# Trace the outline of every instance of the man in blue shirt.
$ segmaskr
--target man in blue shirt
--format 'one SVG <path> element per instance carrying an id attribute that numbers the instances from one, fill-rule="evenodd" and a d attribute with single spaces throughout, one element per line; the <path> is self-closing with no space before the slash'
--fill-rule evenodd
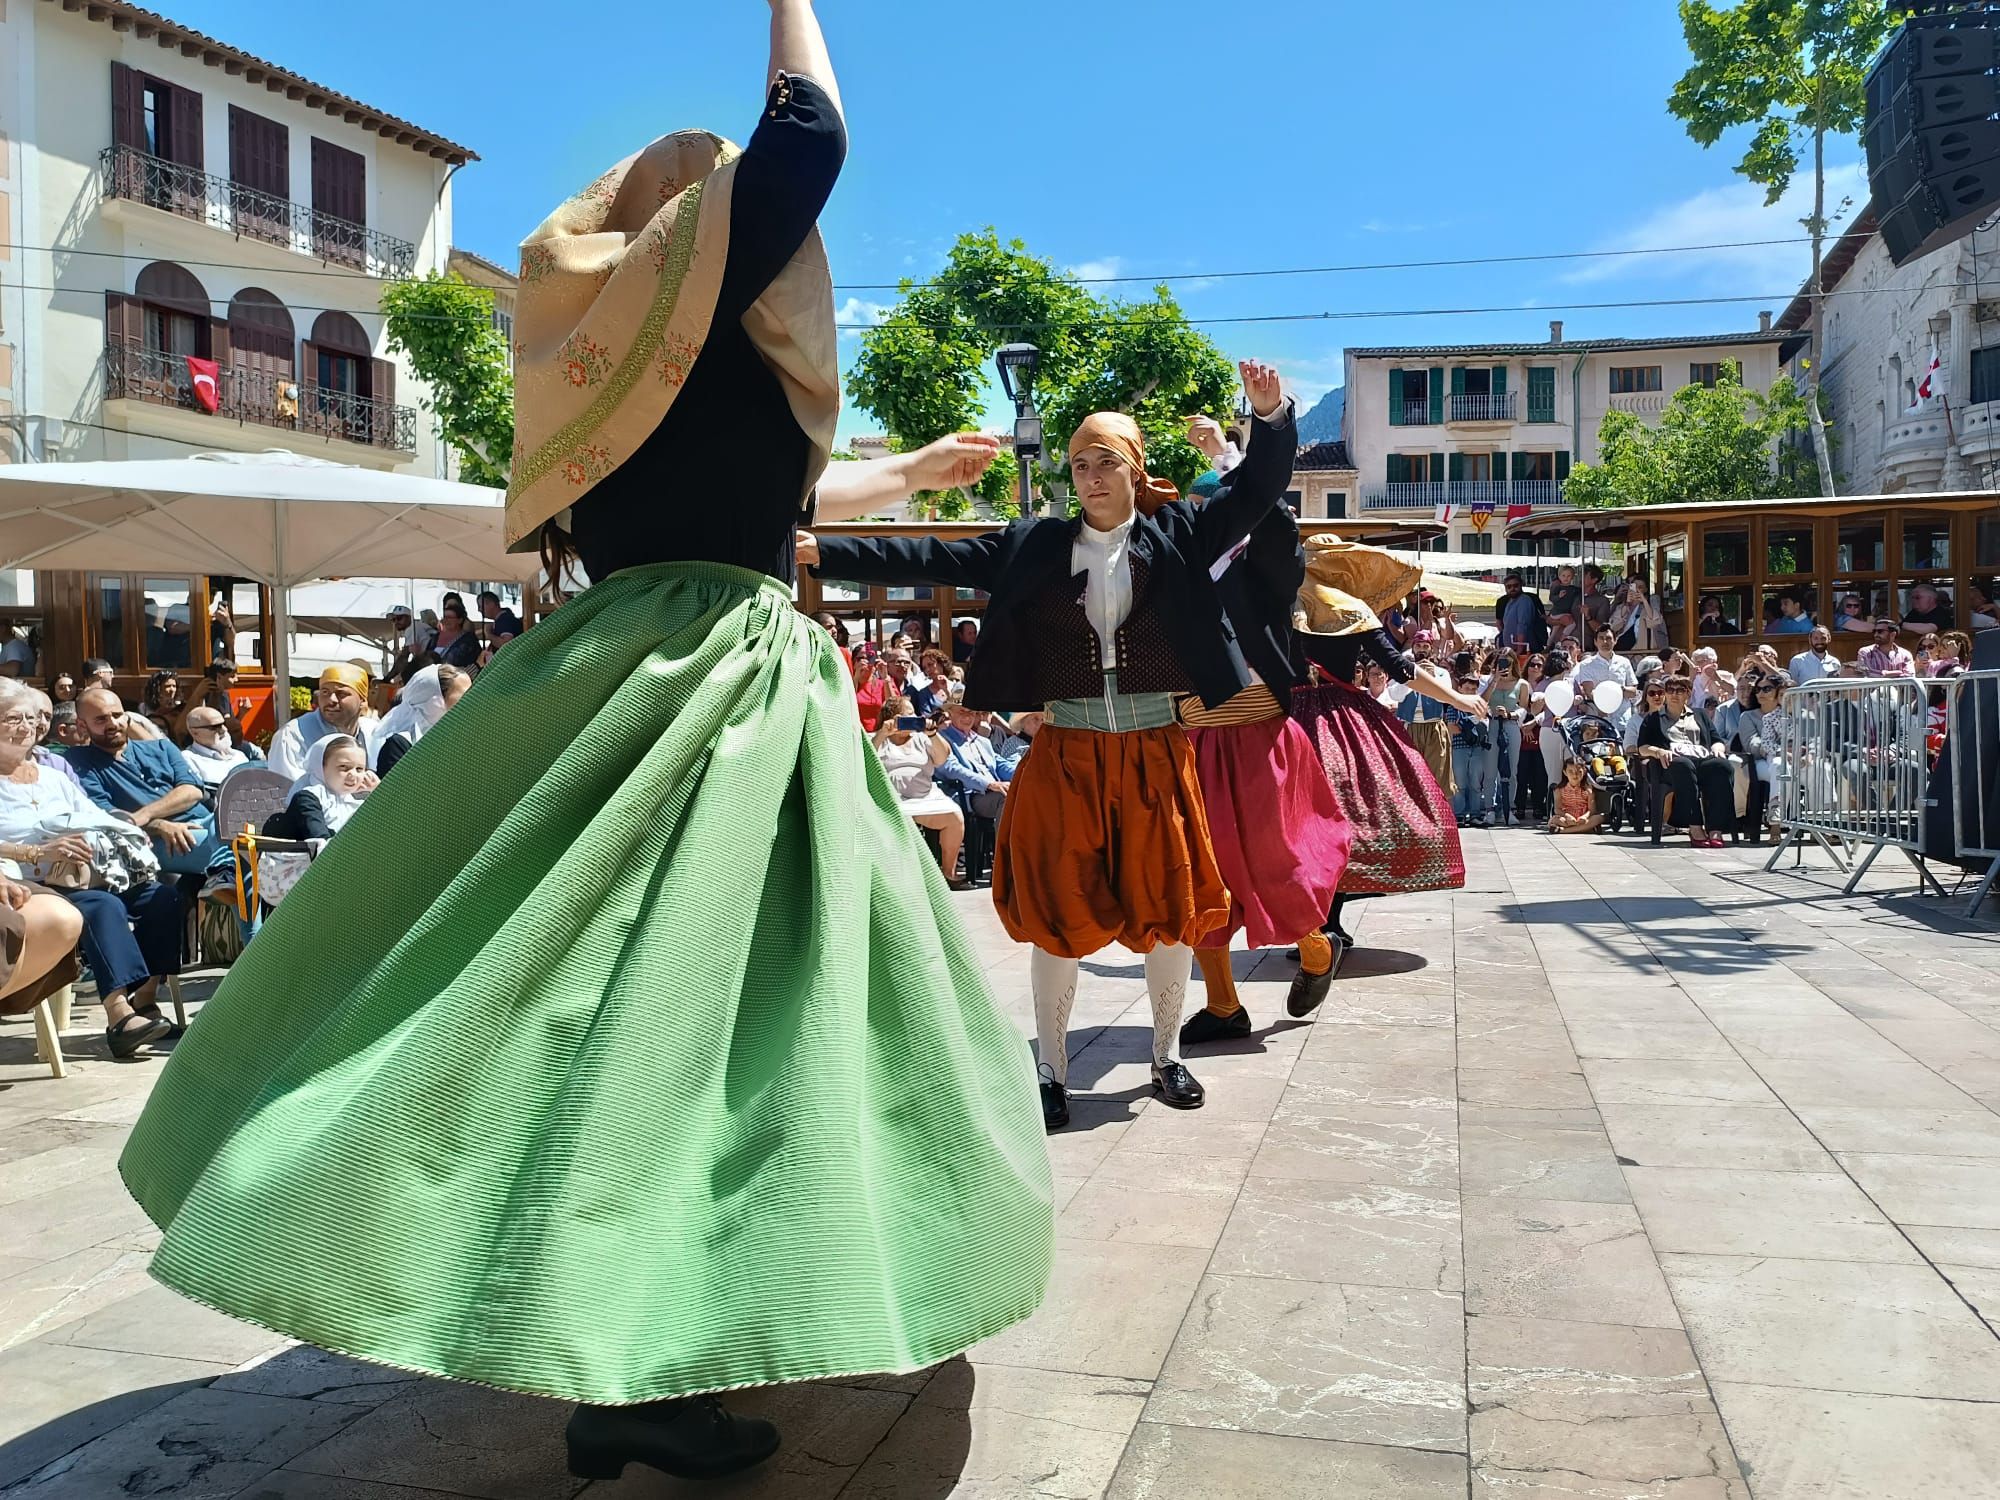
<path id="1" fill-rule="evenodd" d="M 1815 627 L 1802 602 L 1797 596 L 1788 591 L 1778 596 L 1780 615 L 1768 625 L 1768 633 L 1781 634 L 1811 633 Z"/>
<path id="2" fill-rule="evenodd" d="M 983 715 L 954 702 L 948 709 L 948 723 L 942 736 L 951 747 L 950 757 L 934 771 L 934 782 L 947 788 L 976 816 L 997 819 L 1004 809 L 1007 786 L 990 738 L 983 731 Z"/>
<path id="3" fill-rule="evenodd" d="M 202 874 L 231 862 L 229 846 L 216 835 L 213 813 L 204 804 L 204 785 L 171 741 L 129 741 L 124 730 L 125 707 L 121 699 L 107 688 L 90 688 L 78 699 L 78 722 L 90 742 L 67 753 L 87 796 L 100 808 L 124 815 L 149 834 L 165 874 Z"/>
<path id="4" fill-rule="evenodd" d="M 1549 633 L 1545 609 L 1538 595 L 1524 589 L 1522 574 L 1510 571 L 1503 580 L 1503 597 L 1496 602 L 1495 619 L 1503 646 L 1520 649 L 1543 650 L 1548 643 Z"/>

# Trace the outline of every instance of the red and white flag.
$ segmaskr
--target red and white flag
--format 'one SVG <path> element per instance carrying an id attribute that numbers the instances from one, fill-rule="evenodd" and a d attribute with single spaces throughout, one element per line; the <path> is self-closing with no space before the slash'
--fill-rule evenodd
<path id="1" fill-rule="evenodd" d="M 1933 346 L 1924 374 L 1915 386 L 1915 397 L 1909 410 L 1915 411 L 1920 403 L 1930 399 L 1939 392 L 1942 382 L 1938 377 L 1940 369 L 1940 357 Z"/>
<path id="2" fill-rule="evenodd" d="M 219 364 L 214 360 L 187 355 L 186 360 L 195 397 L 204 410 L 212 414 L 218 412 L 220 403 L 219 380 Z"/>
<path id="3" fill-rule="evenodd" d="M 1441 501 L 1435 506 L 1434 517 L 1436 524 L 1443 526 L 1448 526 L 1453 518 L 1456 507 L 1452 501 Z"/>
<path id="4" fill-rule="evenodd" d="M 1532 514 L 1532 505 L 1526 501 L 1510 498 L 1506 512 L 1506 524 L 1510 526 L 1518 521 L 1526 519 Z"/>

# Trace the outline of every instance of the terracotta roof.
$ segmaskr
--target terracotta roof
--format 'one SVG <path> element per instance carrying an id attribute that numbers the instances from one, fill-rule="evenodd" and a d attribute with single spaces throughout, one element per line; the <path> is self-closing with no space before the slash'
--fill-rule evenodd
<path id="1" fill-rule="evenodd" d="M 425 155 L 456 165 L 478 159 L 476 153 L 445 138 L 147 10 L 115 0 L 43 0 L 141 39 L 152 41 L 254 84 L 261 83 L 268 89 Z"/>
<path id="2" fill-rule="evenodd" d="M 1823 290 L 1831 290 L 1839 284 L 1878 229 L 1879 220 L 1871 202 L 1854 224 L 1823 257 L 1821 275 Z M 1810 279 L 1808 275 L 1799 293 L 1787 306 L 1775 326 L 1784 330 L 1802 330 L 1810 320 Z"/>
<path id="3" fill-rule="evenodd" d="M 1294 465 L 1294 472 L 1354 471 L 1356 466 L 1351 462 L 1345 442 L 1336 440 L 1310 444 L 1300 449 Z"/>
<path id="4" fill-rule="evenodd" d="M 1581 353 L 1784 342 L 1794 335 L 1775 327 L 1770 331 L 1749 330 L 1741 332 L 1698 335 L 1592 339 L 1467 345 L 1351 348 L 1346 353 L 1365 358 L 1407 357 L 1414 358 Z"/>

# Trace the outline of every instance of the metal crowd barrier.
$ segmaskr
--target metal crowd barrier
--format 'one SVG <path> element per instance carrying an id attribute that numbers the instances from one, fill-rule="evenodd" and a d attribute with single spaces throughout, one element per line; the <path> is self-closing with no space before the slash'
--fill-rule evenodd
<path id="1" fill-rule="evenodd" d="M 1808 842 L 1821 847 L 1848 878 L 1842 893 L 1850 895 L 1885 848 L 1900 850 L 1918 872 L 1920 888 L 1948 895 L 1925 860 L 1948 860 L 1962 867 L 1986 865 L 1969 912 L 1976 913 L 2000 872 L 2000 791 L 1995 790 L 1994 740 L 2000 729 L 2000 672 L 1985 671 L 1942 679 L 1832 678 L 1796 686 L 1783 699 L 1787 720 L 1776 768 L 1776 802 L 1785 834 L 1764 867 L 1773 870 L 1789 849 L 1797 862 Z"/>

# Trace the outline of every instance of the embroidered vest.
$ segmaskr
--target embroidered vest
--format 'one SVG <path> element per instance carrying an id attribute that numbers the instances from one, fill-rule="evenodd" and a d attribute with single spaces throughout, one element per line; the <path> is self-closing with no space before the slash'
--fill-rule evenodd
<path id="1" fill-rule="evenodd" d="M 1117 661 L 1105 662 L 1100 640 L 1084 608 L 1085 575 L 1058 571 L 1029 600 L 1021 615 L 1023 637 L 1033 654 L 1029 675 L 1033 699 L 1042 702 L 1101 696 L 1104 673 L 1113 667 L 1119 672 L 1118 689 L 1123 694 L 1188 691 L 1191 687 L 1156 611 L 1150 592 L 1150 567 L 1136 555 L 1131 560 L 1134 605 L 1116 635 Z"/>

